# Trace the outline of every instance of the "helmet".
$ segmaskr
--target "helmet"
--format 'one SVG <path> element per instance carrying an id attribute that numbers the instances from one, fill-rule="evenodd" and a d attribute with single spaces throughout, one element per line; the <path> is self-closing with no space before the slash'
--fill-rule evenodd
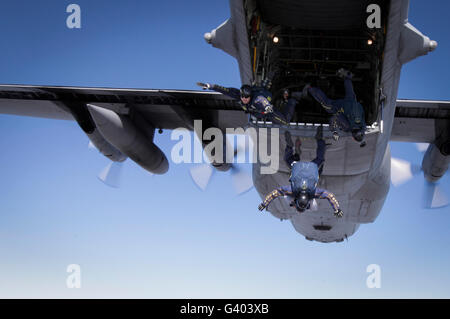
<path id="1" fill-rule="evenodd" d="M 299 195 L 295 200 L 296 208 L 301 212 L 302 212 L 309 208 L 309 204 L 310 200 L 309 196 L 307 192 L 302 191 Z"/>
<path id="2" fill-rule="evenodd" d="M 250 85 L 245 84 L 243 85 L 242 85 L 240 89 L 240 93 L 241 97 L 251 97 L 252 93 L 252 89 Z"/>
<path id="3" fill-rule="evenodd" d="M 362 129 L 354 129 L 356 130 L 352 130 L 352 135 L 355 140 L 359 142 L 362 142 L 364 138 L 364 133 Z"/>

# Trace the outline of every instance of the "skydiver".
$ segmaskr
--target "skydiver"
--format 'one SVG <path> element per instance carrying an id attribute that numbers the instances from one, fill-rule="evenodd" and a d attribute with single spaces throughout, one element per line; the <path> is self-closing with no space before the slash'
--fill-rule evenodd
<path id="1" fill-rule="evenodd" d="M 323 91 L 316 87 L 311 87 L 308 83 L 303 90 L 303 96 L 306 96 L 308 92 L 314 99 L 318 101 L 327 112 L 333 114 L 331 121 L 331 127 L 333 130 L 333 138 L 338 141 L 339 135 L 337 131 L 338 127 L 345 132 L 351 132 L 355 141 L 359 142 L 362 148 L 366 145 L 364 138 L 366 126 L 363 106 L 356 100 L 356 96 L 353 89 L 352 80 L 353 75 L 348 71 L 342 68 L 337 71 L 339 77 L 344 78 L 345 98 L 336 100 L 329 99 Z"/>
<path id="2" fill-rule="evenodd" d="M 323 127 L 319 127 L 316 135 L 317 145 L 316 158 L 310 162 L 300 161 L 300 154 L 294 154 L 293 145 L 290 133 L 286 130 L 285 135 L 286 143 L 285 156 L 285 160 L 290 168 L 291 166 L 290 185 L 281 187 L 276 189 L 266 196 L 264 201 L 257 207 L 262 212 L 276 198 L 280 196 L 286 196 L 292 199 L 290 206 L 294 206 L 299 213 L 303 213 L 305 210 L 310 208 L 310 201 L 313 199 L 327 199 L 334 211 L 334 216 L 339 218 L 343 217 L 343 212 L 340 208 L 338 202 L 333 194 L 324 189 L 317 188 L 318 180 L 323 168 L 325 149 L 325 142 L 323 139 Z"/>
<path id="3" fill-rule="evenodd" d="M 290 118 L 274 109 L 271 102 L 272 98 L 272 94 L 264 87 L 259 87 L 247 85 L 245 84 L 241 86 L 240 90 L 236 88 L 227 88 L 216 84 L 202 83 L 200 82 L 196 84 L 200 86 L 204 89 L 208 89 L 216 91 L 228 96 L 240 102 L 241 107 L 246 113 L 250 113 L 259 120 L 267 119 L 275 123 L 287 125 L 289 124 Z"/>
<path id="4" fill-rule="evenodd" d="M 295 92 L 291 94 L 290 90 L 288 88 L 284 88 L 282 91 L 282 96 L 277 106 L 278 110 L 284 114 L 286 115 L 286 119 L 291 120 L 293 116 L 294 110 L 295 112 L 295 107 L 297 103 L 297 101 L 292 94 L 296 94 L 296 92 Z"/>

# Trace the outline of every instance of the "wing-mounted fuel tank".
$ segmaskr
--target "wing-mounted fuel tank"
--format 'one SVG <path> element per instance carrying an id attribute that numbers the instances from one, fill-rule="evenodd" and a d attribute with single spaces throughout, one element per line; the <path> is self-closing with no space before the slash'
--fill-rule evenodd
<path id="1" fill-rule="evenodd" d="M 91 104 L 87 104 L 88 110 L 99 132 L 111 145 L 130 158 L 139 165 L 148 171 L 155 174 L 163 174 L 167 172 L 169 166 L 167 158 L 164 154 L 153 142 L 155 127 L 148 122 L 136 112 L 132 112 L 132 117 L 128 115 L 119 114 L 111 110 Z"/>

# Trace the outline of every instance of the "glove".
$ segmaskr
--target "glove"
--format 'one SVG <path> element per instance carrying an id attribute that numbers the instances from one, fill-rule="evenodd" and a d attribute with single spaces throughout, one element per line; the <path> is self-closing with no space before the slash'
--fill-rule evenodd
<path id="1" fill-rule="evenodd" d="M 265 113 L 272 113 L 273 111 L 273 107 L 270 105 L 268 105 L 265 109 Z"/>
<path id="2" fill-rule="evenodd" d="M 336 141 L 338 141 L 339 137 L 339 135 L 335 130 L 333 133 L 333 139 Z"/>
<path id="3" fill-rule="evenodd" d="M 198 82 L 196 84 L 201 87 L 202 87 L 203 90 L 206 90 L 211 88 L 211 84 L 208 83 Z"/>
<path id="4" fill-rule="evenodd" d="M 340 209 L 338 209 L 338 210 L 334 212 L 334 216 L 338 218 L 342 218 L 343 216 L 343 211 Z"/>
<path id="5" fill-rule="evenodd" d="M 267 207 L 263 204 L 265 203 L 261 203 L 258 207 L 259 210 L 262 211 Z"/>

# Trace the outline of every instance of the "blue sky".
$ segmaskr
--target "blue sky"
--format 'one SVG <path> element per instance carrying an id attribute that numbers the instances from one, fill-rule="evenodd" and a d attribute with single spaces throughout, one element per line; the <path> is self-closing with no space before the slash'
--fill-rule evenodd
<path id="1" fill-rule="evenodd" d="M 260 199 L 255 190 L 235 198 L 228 174 L 215 174 L 209 188 L 203 194 L 192 183 L 188 174 L 189 165 L 172 165 L 168 173 L 162 176 L 151 176 L 131 161 L 126 161 L 122 188 L 117 189 L 106 187 L 95 178 L 108 161 L 96 151 L 87 148 L 88 139 L 74 122 L 50 120 L 0 115 L 0 297 L 44 297 L 71 298 L 122 297 L 169 298 L 296 298 L 335 297 L 383 298 L 450 297 L 450 292 L 449 209 L 427 210 L 420 208 L 423 178 L 418 176 L 400 188 L 392 187 L 383 209 L 375 223 L 361 226 L 348 242 L 327 245 L 307 241 L 295 231 L 289 222 L 281 222 L 256 210 Z M 67 1 L 22 1 L 3 1 L 0 7 L 0 30 L 3 45 L 0 51 L 0 83 L 15 84 L 194 89 L 196 81 L 209 81 L 231 86 L 240 86 L 236 61 L 205 43 L 203 35 L 229 18 L 228 2 L 224 1 L 172 1 L 168 2 L 138 1 L 76 1 L 82 9 L 82 29 L 70 31 L 65 25 Z M 434 6 L 415 1 L 410 6 L 410 20 L 419 30 L 439 42 L 437 50 L 404 66 L 399 91 L 400 98 L 438 99 L 450 100 L 448 89 L 450 44 L 448 38 L 450 4 L 445 1 L 433 2 Z M 422 156 L 412 143 L 392 143 L 392 155 L 420 164 Z M 66 289 L 66 266 L 78 263 L 81 267 L 82 289 Z M 370 264 L 381 265 L 381 289 L 368 289 L 366 267 Z M 156 137 L 157 144 L 169 155 L 174 142 L 170 140 L 170 131 Z M 447 174 L 440 184 L 450 195 L 450 180 Z"/>

